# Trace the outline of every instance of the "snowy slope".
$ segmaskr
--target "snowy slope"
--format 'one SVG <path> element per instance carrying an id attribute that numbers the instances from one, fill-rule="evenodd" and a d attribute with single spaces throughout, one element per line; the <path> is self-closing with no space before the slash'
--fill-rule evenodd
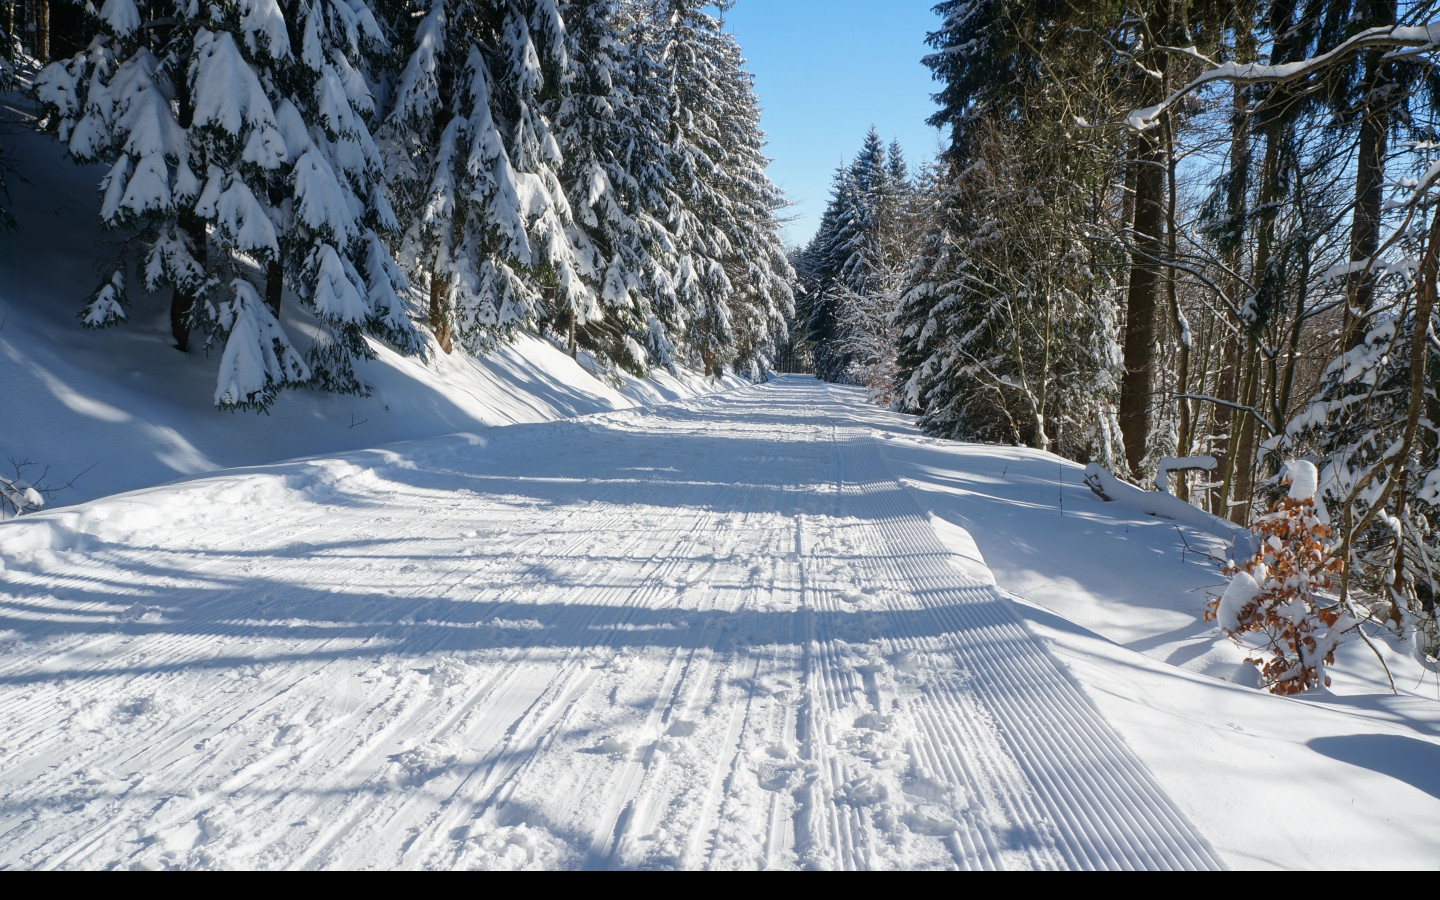
<path id="1" fill-rule="evenodd" d="M 378 360 L 361 368 L 374 393 L 367 399 L 304 391 L 283 393 L 268 415 L 219 412 L 212 403 L 218 354 L 178 353 L 169 335 L 168 297 L 148 298 L 132 287 L 132 322 L 101 332 L 82 330 L 76 315 L 119 250 L 121 236 L 99 229 L 97 187 L 103 168 L 79 168 L 59 158 L 54 141 L 23 129 L 24 104 L 0 95 L 0 128 L 5 128 L 6 153 L 19 164 L 11 191 L 19 226 L 17 232 L 0 235 L 0 473 L 12 473 L 7 461 L 36 463 L 27 473 L 34 479 L 48 466 L 50 486 L 76 483 L 53 498 L 53 503 L 72 503 L 220 469 L 351 450 L 418 438 L 632 407 L 738 386 L 736 379 L 713 384 L 698 376 L 661 373 L 650 382 L 625 377 L 615 385 L 599 380 L 550 343 L 530 336 L 483 359 L 434 352 L 429 360 L 406 359 L 377 344 Z M 308 315 L 288 296 L 284 316 L 290 334 L 309 334 Z"/>
<path id="2" fill-rule="evenodd" d="M 1428 868 L 1440 863 L 1440 704 L 1422 692 L 1380 695 L 1362 654 L 1345 656 L 1335 691 L 1298 701 L 1219 681 L 1240 657 L 1197 618 L 1204 583 L 1217 582 L 1202 536 L 1101 501 L 1079 484 L 1079 469 L 1040 453 L 934 442 L 852 392 L 790 377 L 770 386 L 705 399 L 214 475 L 0 524 L 0 866 L 47 867 L 1127 868 L 1132 867 Z"/>
<path id="3" fill-rule="evenodd" d="M 1024 448 L 977 447 L 906 435 L 902 431 L 887 440 L 887 460 L 955 552 L 982 557 L 1035 633 L 1043 636 L 1172 795 L 1237 868 L 1434 868 L 1440 858 L 1440 684 L 1404 651 L 1377 640 L 1376 651 L 1353 639 L 1338 652 L 1332 688 L 1291 700 L 1252 689 L 1255 670 L 1242 662 L 1246 654 L 1202 621 L 1203 605 L 1226 586 L 1219 566 L 1228 546 L 1223 540 L 1115 503 L 1101 503 L 1082 482 L 1084 468 L 1052 455 Z M 1374 652 L 1383 653 L 1398 689 L 1394 695 Z"/>

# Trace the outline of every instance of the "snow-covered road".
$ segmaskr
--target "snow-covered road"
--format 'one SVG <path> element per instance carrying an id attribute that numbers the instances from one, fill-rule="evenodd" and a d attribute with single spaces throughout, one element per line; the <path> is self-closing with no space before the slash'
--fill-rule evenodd
<path id="1" fill-rule="evenodd" d="M 897 421 L 848 392 L 799 378 L 662 408 L 409 444 L 328 460 L 228 473 L 3 526 L 0 605 L 0 865 L 27 867 L 184 866 L 194 867 L 1201 868 L 1219 865 L 1215 853 L 974 564 L 961 565 L 887 466 L 881 433 Z"/>

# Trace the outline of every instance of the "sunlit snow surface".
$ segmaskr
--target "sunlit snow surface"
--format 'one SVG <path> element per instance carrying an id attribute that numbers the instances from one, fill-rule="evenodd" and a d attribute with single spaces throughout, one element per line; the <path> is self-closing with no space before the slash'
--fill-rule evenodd
<path id="1" fill-rule="evenodd" d="M 747 868 L 1431 866 L 1440 825 L 1436 702 L 1414 695 L 1380 696 L 1361 655 L 1346 657 L 1360 675 L 1317 701 L 1283 700 L 1224 683 L 1242 655 L 1196 619 L 1205 584 L 1220 582 L 1203 537 L 1102 502 L 1081 485 L 1079 468 L 1030 451 L 951 444 L 917 437 L 908 419 L 871 408 L 856 392 L 794 378 L 713 398 L 235 472 L 42 514 L 0 528 L 0 866 L 18 867 Z"/>
<path id="2" fill-rule="evenodd" d="M 530 337 L 478 361 L 459 355 L 409 361 L 379 347 L 368 399 L 287 391 L 268 416 L 235 416 L 212 408 L 218 356 L 172 349 L 164 298 L 133 296 L 126 325 L 83 332 L 75 315 L 105 276 L 121 237 L 98 230 L 100 170 L 74 167 L 20 125 L 13 96 L 0 101 L 18 230 L 0 237 L 0 456 L 33 461 L 52 487 L 82 475 L 44 514 L 0 526 L 0 867 L 484 867 L 1143 867 L 1436 868 L 1440 853 L 1440 711 L 1434 679 L 1383 644 L 1400 694 L 1363 644 L 1342 649 L 1333 691 L 1289 701 L 1257 692 L 1242 653 L 1199 619 L 1205 600 L 1223 590 L 1217 539 L 1091 495 L 1080 468 L 1037 451 L 962 445 L 919 437 L 908 419 L 868 407 L 856 393 L 797 380 L 648 412 L 606 412 L 715 389 L 692 378 L 602 385 L 551 344 Z M 306 336 L 314 322 L 287 296 L 285 329 Z M 490 428 L 604 411 L 577 422 Z"/>

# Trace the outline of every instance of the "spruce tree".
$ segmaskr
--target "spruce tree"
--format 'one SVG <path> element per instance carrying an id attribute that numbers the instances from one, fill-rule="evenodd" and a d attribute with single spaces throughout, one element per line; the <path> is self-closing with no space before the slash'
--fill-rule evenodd
<path id="1" fill-rule="evenodd" d="M 728 300 L 735 345 L 726 363 L 755 382 L 764 379 L 772 368 L 776 346 L 788 336 L 786 321 L 795 309 L 792 285 L 794 274 L 779 235 L 777 212 L 785 204 L 782 192 L 765 175 L 770 160 L 764 155 L 765 136 L 760 126 L 761 111 L 751 76 L 732 34 L 720 34 L 722 96 L 726 104 L 719 119 L 725 163 L 718 169 L 720 194 L 727 198 L 732 212 L 718 221 L 716 226 L 729 229 L 730 250 L 722 260 L 731 289 Z"/>
<path id="2" fill-rule="evenodd" d="M 649 47 L 640 40 L 639 24 L 610 0 L 576 0 L 564 8 L 575 74 L 555 104 L 554 122 L 563 158 L 560 175 L 574 214 L 573 240 L 583 260 L 586 286 L 598 298 L 604 315 L 586 323 L 560 309 L 550 326 L 567 335 L 572 347 L 583 347 L 604 362 L 611 362 L 642 375 L 652 362 L 670 366 L 669 351 L 676 303 L 670 272 L 674 242 L 665 224 L 674 198 L 672 180 L 664 164 L 668 123 L 664 113 L 661 73 Z"/>
<path id="3" fill-rule="evenodd" d="M 555 0 L 434 0 L 406 33 L 407 56 L 386 115 L 383 156 L 392 163 L 392 197 L 406 229 L 401 260 L 411 279 L 429 286 L 431 328 L 448 351 L 453 333 L 471 350 L 481 350 L 523 328 L 536 328 L 543 319 L 566 315 L 581 323 L 597 320 L 601 309 L 583 279 L 587 264 L 572 242 L 573 217 L 560 180 L 561 150 L 545 110 L 573 76 L 563 21 Z M 401 15 L 394 26 L 404 29 L 408 16 Z"/>
<path id="4" fill-rule="evenodd" d="M 97 35 L 85 50 L 47 67 L 36 83 L 48 126 L 76 160 L 111 166 L 102 188 L 101 220 L 108 227 L 138 230 L 149 246 L 139 276 L 148 292 L 172 289 L 171 329 L 180 350 L 188 349 L 192 330 L 202 333 L 206 348 L 222 348 L 215 403 L 227 409 L 265 409 L 281 389 L 313 383 L 331 390 L 362 391 L 353 360 L 370 356 L 365 334 L 392 341 L 404 353 L 420 349 L 400 301 L 404 286 L 376 232 L 387 220 L 374 187 L 381 174 L 365 122 L 368 100 L 365 78 L 347 62 L 383 40 L 366 8 L 322 0 L 299 4 L 288 18 L 273 0 L 247 0 L 224 10 L 161 9 L 131 0 L 107 0 L 96 21 Z M 295 349 L 278 318 L 281 289 L 287 277 L 322 326 L 307 363 Z M 128 265 L 123 260 L 81 315 L 86 327 L 105 327 L 126 319 Z M 142 30 L 146 17 L 166 23 Z M 258 280 L 267 282 L 264 299 L 253 285 Z"/>
<path id="5" fill-rule="evenodd" d="M 895 184 L 884 144 L 872 126 L 855 160 L 837 173 L 832 183 L 832 196 L 818 230 L 804 254 L 802 286 L 808 334 L 815 349 L 817 371 L 823 379 L 834 381 L 865 380 L 853 369 L 858 364 L 869 367 L 881 362 L 873 353 L 873 340 L 888 330 L 889 309 L 896 303 L 898 282 L 887 277 L 907 265 L 909 251 L 898 246 L 886 247 L 901 211 L 904 181 Z"/>
<path id="6" fill-rule="evenodd" d="M 720 23 L 706 11 L 706 0 L 651 0 L 647 13 L 654 27 L 653 38 L 665 75 L 665 104 L 669 127 L 667 165 L 674 179 L 674 193 L 682 201 L 671 205 L 669 227 L 676 240 L 676 292 L 682 312 L 680 337 L 693 363 L 701 365 L 707 375 L 719 374 L 735 343 L 727 299 L 733 288 L 723 262 L 735 249 L 730 240 L 730 200 L 721 189 L 721 172 L 726 156 L 721 123 L 727 109 L 722 81 L 725 62 L 722 54 Z"/>
<path id="7" fill-rule="evenodd" d="M 828 382 L 841 380 L 849 366 L 848 354 L 842 343 L 842 315 L 838 302 L 843 288 L 841 272 L 848 255 L 845 251 L 849 244 L 846 231 L 853 218 L 851 211 L 854 204 L 850 167 L 839 168 L 832 179 L 831 196 L 815 234 L 801 255 L 796 266 L 800 295 L 801 319 L 813 351 L 817 375 Z"/>

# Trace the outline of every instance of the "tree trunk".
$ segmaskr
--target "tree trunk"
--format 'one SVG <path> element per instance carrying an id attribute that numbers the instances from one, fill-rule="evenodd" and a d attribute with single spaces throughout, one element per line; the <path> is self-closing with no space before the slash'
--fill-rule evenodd
<path id="1" fill-rule="evenodd" d="M 1251 149 L 1245 86 L 1235 85 L 1232 93 L 1231 148 L 1232 183 L 1227 197 L 1227 227 L 1237 232 L 1230 235 L 1230 246 L 1226 256 L 1226 264 L 1234 274 L 1229 281 L 1228 289 L 1232 299 L 1238 298 L 1243 288 L 1241 272 L 1243 264 L 1243 230 L 1240 225 L 1246 209 L 1246 192 L 1243 188 L 1249 168 Z M 1214 433 L 1225 435 L 1223 450 L 1214 453 L 1221 484 L 1211 502 L 1212 513 L 1228 518 L 1232 493 L 1234 468 L 1233 459 L 1238 437 L 1236 411 L 1231 407 L 1216 405 L 1213 411 Z M 1231 403 L 1238 402 L 1239 373 L 1242 337 L 1238 331 L 1244 323 L 1235 322 L 1237 333 L 1225 336 L 1222 366 L 1216 393 L 1218 399 Z M 1237 45 L 1237 57 L 1247 62 L 1253 54 L 1253 38 L 1247 40 L 1243 34 Z"/>
<path id="2" fill-rule="evenodd" d="M 191 295 L 177 288 L 172 290 L 172 301 L 170 309 L 170 318 L 173 338 L 175 342 L 175 347 L 182 352 L 188 352 L 189 346 L 190 329 L 189 318 L 194 306 L 195 298 Z"/>
<path id="3" fill-rule="evenodd" d="M 448 290 L 448 280 L 433 273 L 430 278 L 429 325 L 438 343 L 444 353 L 449 354 L 453 352 L 453 345 L 450 320 L 446 306 L 446 294 Z"/>
<path id="4" fill-rule="evenodd" d="M 1389 117 L 1385 98 L 1373 96 L 1381 86 L 1384 62 L 1382 50 L 1367 55 L 1362 88 L 1370 93 L 1363 104 L 1359 135 L 1350 259 L 1352 268 L 1372 259 L 1379 247 L 1384 193 L 1385 159 L 1388 147 Z M 1368 321 L 1375 295 L 1373 272 L 1352 272 L 1348 277 L 1347 292 L 1349 301 L 1342 326 L 1342 353 L 1361 345 L 1368 330 Z M 1396 0 L 1372 0 L 1366 22 L 1370 25 L 1393 24 L 1396 20 Z"/>
<path id="5" fill-rule="evenodd" d="M 568 348 L 572 359 L 578 358 L 578 349 L 576 335 L 576 317 L 573 310 L 570 315 L 568 341 Z"/>
<path id="6" fill-rule="evenodd" d="M 1425 381 L 1428 386 L 1424 400 L 1424 416 L 1431 425 L 1422 430 L 1419 437 L 1421 454 L 1420 458 L 1422 471 L 1430 471 L 1440 466 L 1440 434 L 1436 434 L 1440 426 L 1440 376 L 1437 364 L 1432 358 L 1427 361 L 1429 376 Z"/>
<path id="7" fill-rule="evenodd" d="M 1138 480 L 1148 448 L 1150 433 L 1150 409 L 1154 400 L 1158 294 L 1165 265 L 1166 179 L 1167 163 L 1163 136 L 1152 130 L 1138 134 L 1135 154 L 1133 227 L 1131 237 L 1133 248 L 1127 297 L 1119 421 L 1129 470 Z M 1168 80 L 1168 55 L 1154 46 L 1168 42 L 1173 10 L 1166 4 L 1156 4 L 1147 17 L 1145 67 L 1161 75 L 1144 79 L 1140 106 L 1149 106 L 1162 100 Z"/>
<path id="8" fill-rule="evenodd" d="M 1440 276 L 1440 213 L 1435 213 L 1427 240 L 1427 251 L 1422 262 L 1420 290 L 1415 315 L 1415 326 L 1410 351 L 1410 370 L 1409 399 L 1401 449 L 1393 478 L 1398 484 L 1400 493 L 1395 515 L 1403 521 L 1407 484 L 1408 465 L 1417 444 L 1423 444 L 1420 425 L 1423 411 L 1427 408 L 1426 394 L 1428 363 L 1431 350 L 1431 329 L 1436 302 L 1437 280 Z M 1395 580 L 1396 586 L 1404 586 L 1404 534 L 1402 528 Z M 1398 624 L 1402 621 L 1398 608 L 1392 608 L 1392 618 Z"/>
<path id="9" fill-rule="evenodd" d="M 265 296 L 267 305 L 274 316 L 279 319 L 283 296 L 283 289 L 284 281 L 282 264 L 277 260 L 269 263 L 267 267 L 267 275 Z"/>
<path id="10" fill-rule="evenodd" d="M 1122 210 L 1121 221 L 1126 224 L 1133 223 L 1135 207 L 1136 175 L 1138 168 L 1137 160 L 1140 152 L 1140 138 L 1137 136 L 1129 142 L 1124 167 L 1124 186 L 1122 198 Z"/>
<path id="11" fill-rule="evenodd" d="M 1259 345 L 1265 330 L 1280 303 L 1284 285 L 1279 283 L 1274 260 L 1275 228 L 1281 189 L 1281 147 L 1286 135 L 1286 124 L 1271 111 L 1271 118 L 1265 125 L 1265 146 L 1259 195 L 1260 205 L 1257 227 L 1255 266 L 1252 278 L 1258 292 L 1251 308 L 1254 318 L 1240 323 L 1248 335 L 1241 404 L 1255 410 L 1265 393 L 1262 387 L 1263 376 Z M 1255 416 L 1249 412 L 1241 412 L 1238 417 L 1240 437 L 1234 442 L 1235 454 L 1231 468 L 1234 476 L 1231 495 L 1239 505 L 1231 507 L 1231 521 L 1248 526 L 1255 460 Z"/>
<path id="12" fill-rule="evenodd" d="M 182 352 L 188 352 L 190 343 L 191 329 L 194 308 L 200 298 L 176 287 L 172 292 L 172 300 L 170 314 L 172 333 L 176 347 Z M 182 213 L 179 220 L 179 225 L 191 244 L 192 255 L 203 271 L 207 268 L 208 262 L 207 229 L 204 222 L 187 213 Z"/>
<path id="13" fill-rule="evenodd" d="M 1249 526 L 1249 502 L 1253 488 L 1256 420 L 1252 413 L 1240 412 L 1237 417 L 1238 434 L 1234 441 L 1235 450 L 1231 461 L 1233 490 L 1231 494 L 1240 505 L 1230 506 L 1229 513 L 1230 520 L 1242 526 Z M 1258 339 L 1252 336 L 1247 343 L 1244 368 L 1244 387 L 1240 402 L 1247 407 L 1254 408 L 1260 394 L 1261 369 Z"/>
<path id="14" fill-rule="evenodd" d="M 1148 448 L 1151 404 L 1153 395 L 1157 294 L 1162 276 L 1160 261 L 1164 253 L 1163 232 L 1165 217 L 1165 167 L 1161 142 L 1148 134 L 1141 135 L 1136 162 L 1134 213 L 1132 240 L 1135 245 L 1127 299 L 1119 421 L 1128 464 L 1132 475 L 1138 478 Z"/>
<path id="15" fill-rule="evenodd" d="M 36 57 L 42 62 L 48 62 L 50 58 L 50 5 L 49 0 L 36 0 Z"/>
<path id="16" fill-rule="evenodd" d="M 712 350 L 706 350 L 703 355 L 704 365 L 704 371 L 705 377 L 710 378 L 714 377 L 715 372 L 714 363 L 714 355 Z"/>
<path id="17" fill-rule="evenodd" d="M 1193 337 L 1179 303 L 1177 284 L 1177 272 L 1173 265 L 1167 270 L 1166 285 L 1167 297 L 1173 318 L 1179 349 L 1176 382 L 1178 394 L 1190 394 L 1190 372 Z M 1174 149 L 1173 119 L 1167 112 L 1164 122 L 1167 196 L 1166 213 L 1167 257 L 1172 263 L 1178 257 L 1177 198 L 1176 181 L 1177 159 Z M 1192 400 L 1179 399 L 1179 425 L 1175 455 L 1182 458 L 1190 456 L 1193 443 L 1194 417 Z M 1190 473 L 1177 473 L 1176 496 L 1188 504 L 1191 500 Z"/>
<path id="18" fill-rule="evenodd" d="M 1411 459 L 1421 440 L 1421 418 L 1426 406 L 1426 387 L 1432 325 L 1437 293 L 1437 281 L 1440 277 L 1440 212 L 1433 217 L 1426 242 L 1426 250 L 1421 264 L 1419 289 L 1415 313 L 1415 325 L 1410 348 L 1410 357 L 1407 413 L 1402 433 L 1401 445 L 1388 479 L 1395 489 L 1384 491 L 1359 524 L 1347 534 L 1345 544 L 1347 554 L 1355 536 L 1363 533 L 1390 499 L 1394 496 L 1393 515 L 1403 522 L 1408 491 L 1408 471 Z M 1392 587 L 1390 618 L 1398 627 L 1403 621 L 1397 598 L 1405 583 L 1404 560 L 1404 532 L 1402 524 Z"/>
<path id="19" fill-rule="evenodd" d="M 1236 443 L 1236 412 L 1232 407 L 1216 404 L 1213 409 L 1213 423 L 1212 430 L 1216 435 L 1225 434 L 1223 449 L 1212 449 L 1212 455 L 1216 458 L 1219 486 L 1215 488 L 1210 507 L 1212 513 L 1225 518 L 1229 517 L 1228 506 L 1231 496 L 1234 451 Z M 1219 399 L 1231 403 L 1238 402 L 1238 373 L 1240 362 L 1240 336 L 1228 334 L 1223 339 L 1224 343 L 1221 365 L 1215 396 Z"/>

